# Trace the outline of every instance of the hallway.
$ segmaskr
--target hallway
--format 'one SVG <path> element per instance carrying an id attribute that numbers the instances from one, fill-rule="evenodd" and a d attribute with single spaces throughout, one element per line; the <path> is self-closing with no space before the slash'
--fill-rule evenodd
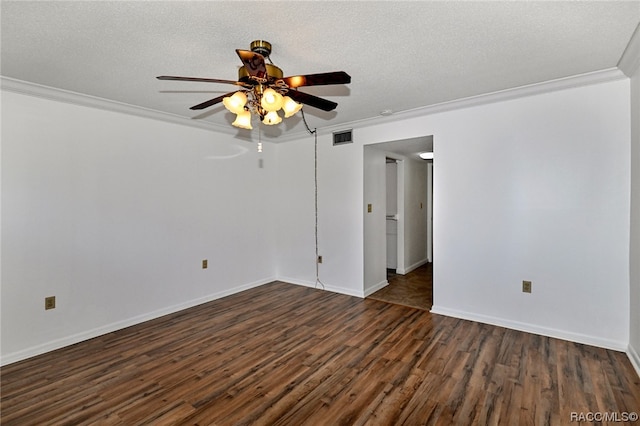
<path id="1" fill-rule="evenodd" d="M 389 285 L 368 296 L 368 298 L 381 301 L 415 308 L 430 311 L 433 302 L 432 263 L 428 263 L 405 275 L 400 275 L 390 271 L 387 274 Z"/>

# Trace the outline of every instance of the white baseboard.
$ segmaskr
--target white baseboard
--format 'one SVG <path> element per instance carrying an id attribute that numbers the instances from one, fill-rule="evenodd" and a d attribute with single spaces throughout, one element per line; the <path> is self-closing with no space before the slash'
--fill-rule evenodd
<path id="1" fill-rule="evenodd" d="M 640 377 L 640 356 L 634 347 L 630 344 L 629 344 L 626 352 L 628 357 L 629 357 L 630 361 L 639 377 Z"/>
<path id="2" fill-rule="evenodd" d="M 385 287 L 390 283 L 385 279 L 372 287 L 364 291 L 364 297 L 366 297 Z"/>
<path id="3" fill-rule="evenodd" d="M 424 259 L 411 265 L 406 268 L 400 268 L 396 269 L 396 273 L 403 275 L 407 274 L 420 267 L 429 262 L 427 258 Z"/>
<path id="4" fill-rule="evenodd" d="M 186 309 L 224 297 L 252 288 L 257 287 L 272 282 L 276 278 L 267 278 L 215 293 L 196 299 L 140 315 L 124 320 L 109 324 L 69 336 L 48 342 L 5 355 L 0 358 L 0 366 L 6 365 L 39 355 L 87 340 L 141 323 Z"/>
<path id="5" fill-rule="evenodd" d="M 527 323 L 462 311 L 447 308 L 434 305 L 431 310 L 431 313 L 484 323 L 530 333 L 574 342 L 624 352 L 628 350 L 628 344 L 624 342 L 577 333 L 551 328 L 543 327 Z"/>
<path id="6" fill-rule="evenodd" d="M 302 280 L 300 279 L 283 276 L 277 276 L 277 281 L 285 282 L 285 283 L 298 285 L 308 287 L 314 287 L 316 286 L 316 282 L 309 280 Z"/>
<path id="7" fill-rule="evenodd" d="M 360 290 L 360 291 L 349 288 L 338 286 L 332 285 L 321 280 L 321 284 L 314 281 L 302 280 L 294 278 L 283 276 L 279 276 L 277 280 L 291 284 L 304 286 L 307 287 L 311 287 L 346 295 L 362 298 L 366 297 L 364 291 Z"/>

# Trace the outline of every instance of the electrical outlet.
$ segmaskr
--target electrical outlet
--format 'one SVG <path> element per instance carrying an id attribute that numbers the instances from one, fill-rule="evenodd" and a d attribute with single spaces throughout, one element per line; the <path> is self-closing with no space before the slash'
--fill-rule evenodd
<path id="1" fill-rule="evenodd" d="M 202 261 L 202 269 L 207 269 L 208 267 L 208 261 L 209 260 L 205 259 L 203 260 Z"/>
<path id="2" fill-rule="evenodd" d="M 522 284 L 522 291 L 526 293 L 531 293 L 532 291 L 532 282 L 530 281 L 523 281 Z"/>
<path id="3" fill-rule="evenodd" d="M 55 296 L 51 296 L 49 297 L 45 297 L 45 310 L 55 309 Z"/>
<path id="4" fill-rule="evenodd" d="M 323 263 L 323 259 L 322 255 L 319 255 L 317 259 L 317 263 L 319 263 L 319 264 Z"/>

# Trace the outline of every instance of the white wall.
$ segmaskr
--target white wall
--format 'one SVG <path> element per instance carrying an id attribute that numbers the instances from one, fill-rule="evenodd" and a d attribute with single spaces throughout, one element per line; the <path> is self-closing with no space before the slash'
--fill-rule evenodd
<path id="1" fill-rule="evenodd" d="M 404 208 L 405 225 L 404 232 L 405 236 L 404 241 L 405 246 L 404 253 L 404 258 L 403 273 L 407 273 L 426 263 L 427 257 L 427 162 L 422 160 L 407 159 L 405 162 L 405 174 L 404 185 L 405 189 Z"/>
<path id="2" fill-rule="evenodd" d="M 433 250 L 433 205 L 433 170 L 434 164 L 432 161 L 427 164 L 427 201 L 428 205 L 427 212 L 427 256 L 428 262 L 433 262 L 434 255 Z"/>
<path id="3" fill-rule="evenodd" d="M 635 71 L 631 78 L 631 227 L 630 250 L 630 308 L 631 312 L 630 323 L 630 333 L 629 352 L 636 369 L 640 375 L 640 67 L 636 66 Z"/>
<path id="4" fill-rule="evenodd" d="M 611 348 L 626 349 L 629 338 L 629 204 L 630 182 L 629 155 L 629 80 L 617 80 L 511 100 L 354 129 L 354 145 L 331 147 L 330 135 L 320 135 L 321 217 L 320 237 L 326 259 L 345 259 L 338 265 L 325 265 L 324 271 L 330 279 L 351 292 L 362 291 L 363 252 L 362 177 L 363 145 L 433 135 L 437 165 L 434 169 L 434 243 L 437 253 L 434 265 L 434 311 Z M 533 280 L 533 294 L 521 293 L 521 280 Z M 280 145 L 281 152 L 296 150 L 297 141 Z M 283 160 L 278 169 L 302 167 Z M 279 232 L 297 233 L 295 225 Z"/>
<path id="5" fill-rule="evenodd" d="M 277 278 L 315 285 L 313 137 L 266 147 L 262 169 L 253 145 L 202 130 L 15 94 L 2 92 L 2 364 Z M 437 139 L 435 178 L 435 311 L 602 346 L 637 350 L 640 345 L 638 330 L 638 269 L 629 265 L 629 211 L 638 218 L 638 121 L 633 118 L 633 178 L 630 174 L 630 82 L 621 80 L 354 129 L 355 144 L 332 147 L 330 134 L 318 135 L 319 226 L 320 278 L 329 290 L 360 296 L 364 294 L 363 145 L 430 135 Z M 56 294 L 58 308 L 44 312 L 44 297 Z M 630 237 L 632 260 L 638 253 L 637 225 Z M 521 279 L 533 280 L 533 294 L 520 293 Z M 638 108 L 638 74 L 632 79 L 634 108 Z M 209 270 L 199 269 L 202 258 L 209 258 Z M 628 201 L 633 188 L 634 206 Z"/>
<path id="6" fill-rule="evenodd" d="M 325 258 L 320 270 L 321 277 L 327 288 L 350 295 L 363 296 L 363 185 L 363 151 L 360 145 L 352 144 L 332 146 L 332 135 L 319 135 L 318 141 L 319 217 L 319 233 L 320 249 Z M 351 245 L 351 236 L 358 245 Z M 349 239 L 350 244 L 345 244 L 345 238 Z"/>
<path id="7" fill-rule="evenodd" d="M 273 147 L 277 153 L 277 164 L 287 164 L 287 168 L 277 167 L 276 194 L 276 206 L 278 206 L 276 215 L 277 239 L 277 276 L 280 280 L 301 285 L 314 286 L 316 281 L 315 272 L 315 200 L 314 177 L 314 145 L 313 136 L 295 143 L 279 144 Z M 287 149 L 281 149 L 285 144 Z M 325 201 L 319 198 L 319 203 Z"/>
<path id="8" fill-rule="evenodd" d="M 2 278 L 1 323 L 2 363 L 7 363 L 272 280 L 276 276 L 274 220 L 272 216 L 275 175 L 275 150 L 266 144 L 262 169 L 254 145 L 204 130 L 7 92 L 2 92 Z M 56 295 L 57 308 L 45 312 L 44 297 Z M 201 270 L 201 259 L 209 260 L 209 269 Z"/>
<path id="9" fill-rule="evenodd" d="M 364 190 L 363 205 L 364 227 L 364 293 L 368 295 L 383 287 L 387 284 L 386 273 L 386 206 L 387 202 L 386 195 L 386 157 L 384 151 L 364 148 Z M 370 203 L 372 207 L 371 212 L 367 211 Z"/>
<path id="10" fill-rule="evenodd" d="M 386 163 L 385 169 L 386 211 L 385 223 L 386 243 L 386 268 L 397 271 L 399 264 L 404 258 L 404 252 L 402 249 L 402 259 L 400 259 L 401 251 L 398 246 L 400 236 L 398 233 L 399 224 L 404 229 L 403 222 L 404 218 L 400 216 L 399 212 L 404 210 L 398 206 L 399 197 L 404 199 L 404 187 L 400 186 L 399 177 L 400 173 L 404 176 L 403 164 L 394 159 L 394 161 Z M 365 173 L 365 192 L 367 183 L 366 172 Z M 367 261 L 365 255 L 365 272 L 367 268 Z M 367 236 L 365 228 L 365 241 Z M 384 283 L 389 283 L 386 279 Z"/>
<path id="11" fill-rule="evenodd" d="M 395 216 L 398 212 L 398 166 L 396 162 L 390 162 L 386 164 L 386 172 L 385 176 L 386 180 L 385 186 L 386 190 L 386 216 Z M 365 183 L 366 186 L 366 180 Z"/>
<path id="12" fill-rule="evenodd" d="M 434 311 L 482 320 L 618 349 L 626 346 L 628 335 L 628 251 L 622 242 L 628 238 L 629 173 L 628 160 L 629 138 L 628 81 L 620 81 L 547 94 L 458 112 L 445 119 L 447 124 L 465 123 L 440 133 L 437 147 L 435 236 L 438 252 L 434 280 L 438 284 L 434 291 Z M 533 280 L 533 294 L 521 293 L 521 280 Z"/>
<path id="13" fill-rule="evenodd" d="M 318 136 L 318 238 L 319 254 L 323 256 L 323 263 L 319 265 L 319 279 L 327 290 L 363 297 L 363 162 L 362 147 L 351 144 L 332 146 L 332 134 Z M 301 140 L 276 144 L 278 162 L 276 206 L 278 248 L 277 253 L 278 279 L 302 285 L 315 286 L 315 236 L 314 169 L 314 136 L 308 136 Z M 358 242 L 357 247 L 343 244 L 343 236 L 354 236 Z M 353 193 L 359 194 L 359 198 L 352 198 Z"/>

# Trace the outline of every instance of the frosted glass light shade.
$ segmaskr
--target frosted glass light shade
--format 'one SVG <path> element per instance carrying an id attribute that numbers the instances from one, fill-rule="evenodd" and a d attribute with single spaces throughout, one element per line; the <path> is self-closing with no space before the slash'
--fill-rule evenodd
<path id="1" fill-rule="evenodd" d="M 281 94 L 270 88 L 267 88 L 262 95 L 261 101 L 261 105 L 263 109 L 269 112 L 273 112 L 277 111 L 282 108 L 283 102 L 283 98 Z"/>
<path id="2" fill-rule="evenodd" d="M 433 159 L 434 157 L 434 156 L 433 152 L 423 152 L 419 154 L 420 158 L 427 160 L 428 159 Z"/>
<path id="3" fill-rule="evenodd" d="M 223 98 L 223 103 L 226 108 L 231 112 L 238 114 L 242 113 L 247 102 L 247 98 L 244 92 L 238 91 L 233 94 L 232 96 Z"/>
<path id="4" fill-rule="evenodd" d="M 263 120 L 263 123 L 267 125 L 274 125 L 280 123 L 283 119 L 278 115 L 276 111 L 271 111 L 266 114 Z"/>
<path id="5" fill-rule="evenodd" d="M 246 111 L 244 110 L 237 114 L 236 120 L 232 123 L 233 126 L 241 128 L 250 130 L 252 129 L 251 120 L 251 115 L 250 111 Z"/>
<path id="6" fill-rule="evenodd" d="M 288 96 L 284 96 L 283 100 L 283 104 L 282 108 L 285 113 L 285 118 L 289 118 L 295 114 L 302 108 L 302 104 L 296 102 L 291 98 Z"/>

